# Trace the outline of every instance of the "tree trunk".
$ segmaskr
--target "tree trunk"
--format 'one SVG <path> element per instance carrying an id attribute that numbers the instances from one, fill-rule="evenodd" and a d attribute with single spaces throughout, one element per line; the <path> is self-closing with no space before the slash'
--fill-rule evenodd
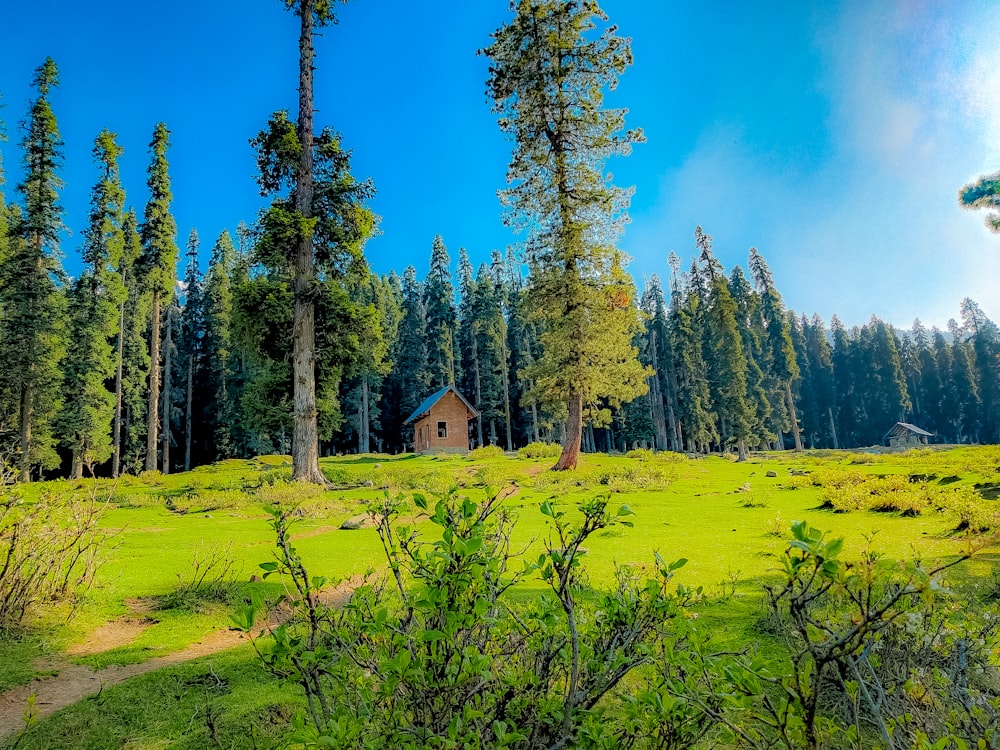
<path id="1" fill-rule="evenodd" d="M 122 438 L 123 379 L 123 355 L 125 312 L 125 300 L 120 304 L 119 317 L 119 326 L 117 348 L 117 363 L 115 381 L 115 409 L 113 433 L 112 478 L 118 478 L 120 473 Z"/>
<path id="2" fill-rule="evenodd" d="M 294 261 L 293 366 L 293 391 L 294 399 L 292 445 L 293 480 L 321 484 L 326 483 L 318 464 L 318 434 L 315 386 L 315 307 L 312 297 L 315 281 L 313 238 L 312 229 L 300 232 L 297 238 Z M 294 206 L 303 226 L 311 225 L 314 190 L 313 171 L 313 20 L 315 0 L 302 0 L 299 4 L 300 26 L 299 51 L 299 106 L 297 131 L 300 147 L 300 155 L 295 184 Z"/>
<path id="3" fill-rule="evenodd" d="M 370 433 L 369 429 L 370 421 L 369 388 L 367 377 L 362 376 L 361 383 L 361 396 L 359 408 L 358 435 L 358 450 L 359 454 L 364 454 L 370 452 Z"/>
<path id="4" fill-rule="evenodd" d="M 81 447 L 75 447 L 72 452 L 71 473 L 70 478 L 76 480 L 83 479 L 83 459 L 82 461 L 83 451 Z"/>
<path id="5" fill-rule="evenodd" d="M 164 369 L 161 414 L 162 412 L 162 474 L 170 474 L 170 455 L 171 433 L 170 425 L 171 417 L 172 389 L 172 350 L 173 346 L 172 337 L 172 316 L 169 307 L 166 312 L 166 331 L 164 343 Z"/>
<path id="6" fill-rule="evenodd" d="M 785 393 L 788 406 L 795 448 L 795 452 L 801 452 L 803 449 L 795 406 L 790 386 L 790 380 L 785 384 Z"/>
<path id="7" fill-rule="evenodd" d="M 832 407 L 828 407 L 828 413 L 830 424 L 833 446 L 835 450 L 839 449 L 836 428 L 832 411 Z"/>
<path id="8" fill-rule="evenodd" d="M 582 394 L 576 393 L 571 393 L 568 402 L 568 416 L 564 438 L 562 442 L 562 451 L 557 464 L 552 468 L 556 470 L 568 470 L 577 468 L 583 431 L 583 401 Z"/>
<path id="9" fill-rule="evenodd" d="M 184 471 L 190 471 L 191 465 L 192 431 L 192 413 L 193 391 L 193 355 L 189 355 L 189 361 L 187 383 L 186 410 L 185 421 L 186 430 L 185 441 L 185 448 Z"/>
<path id="10" fill-rule="evenodd" d="M 477 411 L 476 423 L 478 446 L 480 447 L 484 446 L 483 428 L 481 410 L 481 380 L 480 365 L 478 355 L 477 335 L 475 322 L 473 323 L 472 344 L 472 349 L 474 369 L 475 399 L 475 404 Z"/>
<path id="11" fill-rule="evenodd" d="M 31 438 L 32 401 L 33 397 L 32 385 L 29 381 L 22 388 L 19 420 L 20 426 L 21 458 L 20 464 L 21 482 L 28 484 L 31 480 L 31 460 L 30 456 Z"/>
<path id="12" fill-rule="evenodd" d="M 147 430 L 147 451 L 145 465 L 146 471 L 155 471 L 157 467 L 158 429 L 159 418 L 160 376 L 159 366 L 160 352 L 160 328 L 161 304 L 160 293 L 157 289 L 153 294 L 151 314 L 150 355 L 150 381 L 148 401 Z"/>
<path id="13" fill-rule="evenodd" d="M 509 356 L 506 343 L 506 335 L 502 339 L 502 360 L 503 364 L 502 371 L 503 377 L 504 399 L 505 428 L 506 432 L 506 448 L 507 452 L 512 452 L 513 448 L 512 441 L 512 430 L 510 400 L 510 386 L 508 365 L 509 361 Z"/>
<path id="14" fill-rule="evenodd" d="M 667 450 L 668 444 L 666 418 L 664 412 L 664 400 L 660 380 L 660 375 L 657 369 L 658 357 L 658 349 L 655 329 L 650 334 L 650 347 L 649 352 L 651 364 L 654 368 L 653 374 L 648 378 L 651 418 L 653 422 L 655 434 L 655 446 L 657 450 Z"/>

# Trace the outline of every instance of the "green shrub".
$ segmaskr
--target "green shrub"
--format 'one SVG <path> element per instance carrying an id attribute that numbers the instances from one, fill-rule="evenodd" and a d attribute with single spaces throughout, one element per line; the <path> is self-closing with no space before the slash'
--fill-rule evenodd
<path id="1" fill-rule="evenodd" d="M 504 450 L 499 446 L 492 445 L 488 446 L 483 446 L 472 450 L 468 453 L 467 458 L 474 461 L 501 458 L 504 456 Z"/>
<path id="2" fill-rule="evenodd" d="M 519 449 L 518 454 L 519 458 L 525 459 L 546 458 L 551 458 L 560 456 L 562 451 L 561 445 L 554 443 L 533 442 Z"/>
<path id="3" fill-rule="evenodd" d="M 370 507 L 392 573 L 382 580 L 365 580 L 342 609 L 325 605 L 319 591 L 326 580 L 312 577 L 290 543 L 287 514 L 272 512 L 278 552 L 276 561 L 261 564 L 266 576 L 281 573 L 292 580 L 291 620 L 273 631 L 273 646 L 256 648 L 271 673 L 305 689 L 309 712 L 296 718 L 285 746 L 344 748 L 485 748 L 531 750 L 550 748 L 635 746 L 634 738 L 645 731 L 613 709 L 614 692 L 658 653 L 691 650 L 667 637 L 675 621 L 683 626 L 684 588 L 675 593 L 669 581 L 683 560 L 668 564 L 657 556 L 654 575 L 644 580 L 634 567 L 619 567 L 611 592 L 590 591 L 582 574 L 583 542 L 596 531 L 617 524 L 631 525 L 627 506 L 610 511 L 606 497 L 585 501 L 576 515 L 547 502 L 540 509 L 550 522 L 550 548 L 536 559 L 524 560 L 510 548 L 512 522 L 497 494 L 479 503 L 451 492 L 430 502 L 416 493 L 412 503 L 436 530 L 426 537 L 398 520 L 411 512 L 402 498 L 389 498 Z M 539 579 L 546 593 L 526 601 L 512 595 L 513 586 L 525 579 Z M 251 602 L 232 618 L 243 632 L 253 633 L 257 605 Z M 706 715 L 693 713 L 694 735 L 712 724 Z"/>

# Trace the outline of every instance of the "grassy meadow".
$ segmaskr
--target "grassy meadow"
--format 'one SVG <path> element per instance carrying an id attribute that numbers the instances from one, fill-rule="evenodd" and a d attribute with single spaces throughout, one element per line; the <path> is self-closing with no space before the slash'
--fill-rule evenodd
<path id="1" fill-rule="evenodd" d="M 965 548 L 968 530 L 994 527 L 1000 504 L 1000 447 L 966 447 L 885 453 L 836 451 L 758 454 L 742 464 L 728 457 L 689 458 L 676 454 L 583 455 L 578 472 L 547 472 L 554 459 L 507 456 L 364 456 L 329 458 L 320 462 L 332 488 L 325 489 L 290 485 L 290 460 L 279 456 L 225 462 L 177 475 L 35 484 L 22 489 L 28 501 L 43 494 L 91 496 L 107 505 L 100 523 L 110 534 L 94 584 L 79 601 L 53 603 L 35 610 L 24 629 L 0 638 L 0 693 L 74 662 L 97 668 L 137 663 L 183 649 L 229 627 L 232 609 L 255 589 L 271 600 L 281 595 L 281 582 L 260 581 L 258 564 L 273 559 L 273 535 L 264 505 L 296 505 L 293 541 L 312 574 L 339 580 L 379 567 L 384 559 L 375 529 L 341 530 L 340 525 L 382 494 L 441 493 L 454 486 L 476 498 L 491 488 L 513 492 L 504 502 L 518 511 L 515 545 L 537 554 L 549 532 L 538 505 L 547 500 L 570 507 L 579 500 L 607 494 L 612 505 L 626 504 L 635 512 L 634 525 L 609 527 L 588 540 L 585 564 L 591 583 L 598 588 L 613 582 L 615 564 L 649 564 L 657 551 L 666 559 L 687 558 L 677 582 L 704 590 L 705 600 L 697 606 L 699 619 L 738 646 L 761 638 L 753 623 L 762 615 L 761 586 L 774 576 L 794 519 L 845 538 L 846 559 L 859 554 L 868 543 L 892 558 L 948 558 Z M 17 748 L 263 748 L 284 731 L 299 699 L 294 690 L 267 677 L 246 645 L 130 679 L 37 723 L 17 739 Z M 985 598 L 1000 594 L 993 550 L 988 549 L 952 573 L 952 583 Z M 543 583 L 526 583 L 520 595 L 531 596 Z"/>

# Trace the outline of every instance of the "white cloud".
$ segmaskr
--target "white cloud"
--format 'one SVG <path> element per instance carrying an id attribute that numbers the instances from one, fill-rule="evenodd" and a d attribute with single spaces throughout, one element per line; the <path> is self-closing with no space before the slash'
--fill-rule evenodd
<path id="1" fill-rule="evenodd" d="M 836 312 L 849 324 L 862 324 L 873 314 L 905 327 L 916 317 L 938 327 L 959 314 L 960 299 L 971 295 L 995 321 L 1000 319 L 1000 238 L 986 231 L 981 217 L 963 212 L 957 204 L 957 190 L 973 176 L 1000 168 L 1000 20 L 978 4 L 886 3 L 847 3 L 818 33 L 816 43 L 822 54 L 820 89 L 828 98 L 831 151 L 817 168 L 809 170 L 755 151 L 737 127 L 717 124 L 707 130 L 679 167 L 664 174 L 657 207 L 634 215 L 627 248 L 643 268 L 663 266 L 662 258 L 673 248 L 685 259 L 692 257 L 692 228 L 699 223 L 716 238 L 716 250 L 726 266 L 745 262 L 746 247 L 756 244 L 769 262 L 788 305 L 806 313 L 818 312 L 827 319 Z"/>

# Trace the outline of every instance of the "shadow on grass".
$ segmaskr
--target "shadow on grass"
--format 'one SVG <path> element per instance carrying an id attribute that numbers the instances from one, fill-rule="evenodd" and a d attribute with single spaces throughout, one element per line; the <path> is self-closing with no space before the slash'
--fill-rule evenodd
<path id="1" fill-rule="evenodd" d="M 0 628 L 0 692 L 29 682 L 38 677 L 49 676 L 51 672 L 36 670 L 33 665 L 34 660 L 51 653 L 56 649 L 55 645 L 49 642 L 44 631 L 26 626 L 8 627 Z"/>

